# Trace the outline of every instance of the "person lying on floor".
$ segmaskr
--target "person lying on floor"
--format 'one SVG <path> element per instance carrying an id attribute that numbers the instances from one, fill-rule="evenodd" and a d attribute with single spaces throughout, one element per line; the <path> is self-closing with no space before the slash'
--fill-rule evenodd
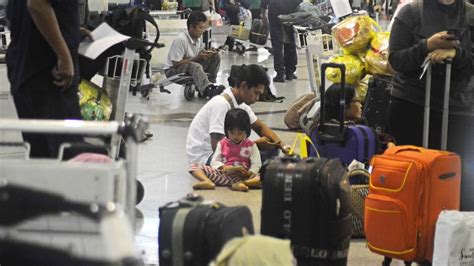
<path id="1" fill-rule="evenodd" d="M 261 166 L 260 154 L 257 145 L 248 138 L 251 132 L 251 127 L 250 118 L 246 111 L 238 108 L 227 112 L 224 123 L 225 137 L 220 140 L 213 155 L 210 165 L 199 163 L 192 163 L 190 167 L 190 172 L 199 182 L 193 185 L 193 189 L 214 189 L 216 185 L 221 186 L 230 186 L 232 190 L 241 191 L 245 192 L 254 187 L 261 187 L 260 177 L 258 173 Z"/>
<path id="2" fill-rule="evenodd" d="M 208 27 L 209 23 L 207 17 L 204 13 L 197 11 L 193 11 L 187 19 L 187 30 L 179 34 L 173 42 L 170 48 L 168 55 L 164 72 L 168 78 L 181 73 L 187 74 L 191 76 L 201 95 L 211 98 L 221 93 L 226 88 L 222 85 L 215 85 L 217 75 L 220 65 L 220 56 L 217 50 L 213 49 L 206 50 L 202 38 L 202 36 Z"/>
<path id="3" fill-rule="evenodd" d="M 230 109 L 239 108 L 247 112 L 250 118 L 251 128 L 260 138 L 255 140 L 261 154 L 261 162 L 278 155 L 281 151 L 288 154 L 289 149 L 272 129 L 256 116 L 249 105 L 253 104 L 257 101 L 269 82 L 268 76 L 265 70 L 261 66 L 254 64 L 249 65 L 242 65 L 233 87 L 225 90 L 222 94 L 211 99 L 200 109 L 193 119 L 189 128 L 186 141 L 186 152 L 189 164 L 196 163 L 210 164 L 211 159 L 218 142 L 225 136 L 224 125 L 224 121 L 226 114 Z"/>

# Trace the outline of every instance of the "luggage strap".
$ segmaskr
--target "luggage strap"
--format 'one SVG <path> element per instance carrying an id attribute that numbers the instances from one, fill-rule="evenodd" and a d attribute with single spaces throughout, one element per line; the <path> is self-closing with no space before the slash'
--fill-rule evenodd
<path id="1" fill-rule="evenodd" d="M 226 93 L 223 93 L 222 95 L 227 101 L 230 105 L 232 110 L 233 109 L 235 108 L 234 104 L 230 95 Z"/>
<path id="2" fill-rule="evenodd" d="M 317 248 L 313 248 L 305 246 L 292 245 L 293 254 L 294 254 L 296 258 L 320 259 L 335 260 L 344 259 L 348 257 L 349 249 L 350 248 L 347 248 L 340 250 L 321 249 Z"/>
<path id="3" fill-rule="evenodd" d="M 347 258 L 349 251 L 350 241 L 350 237 L 352 233 L 352 215 L 350 214 L 345 217 L 339 220 L 329 222 L 329 227 L 330 233 L 328 237 L 334 240 L 340 240 L 342 249 L 323 249 L 303 246 L 292 244 L 292 249 L 295 256 L 296 257 L 312 259 L 318 259 L 337 260 Z"/>
<path id="4" fill-rule="evenodd" d="M 184 227 L 187 215 L 193 208 L 180 208 L 177 212 L 174 219 L 172 229 L 172 252 L 173 256 L 172 257 L 173 265 L 180 266 L 184 266 L 184 241 L 183 237 Z"/>

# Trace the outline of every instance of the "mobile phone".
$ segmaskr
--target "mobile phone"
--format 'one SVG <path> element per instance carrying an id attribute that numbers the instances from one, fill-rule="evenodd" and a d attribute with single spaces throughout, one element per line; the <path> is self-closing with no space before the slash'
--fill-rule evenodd
<path id="1" fill-rule="evenodd" d="M 461 39 L 465 29 L 460 27 L 452 27 L 448 29 L 447 33 L 455 36 L 455 38 L 453 39 L 448 39 L 451 40 L 459 40 Z"/>

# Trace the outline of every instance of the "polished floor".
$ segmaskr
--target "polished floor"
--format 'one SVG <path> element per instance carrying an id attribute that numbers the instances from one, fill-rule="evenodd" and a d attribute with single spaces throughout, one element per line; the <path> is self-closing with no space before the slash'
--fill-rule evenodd
<path id="1" fill-rule="evenodd" d="M 187 171 L 187 163 L 185 151 L 185 141 L 188 128 L 193 117 L 204 104 L 206 100 L 196 98 L 191 101 L 184 100 L 182 87 L 177 85 L 169 85 L 171 94 L 160 93 L 157 89 L 152 93 L 149 100 L 130 95 L 127 104 L 127 112 L 142 114 L 148 118 L 150 123 L 150 130 L 154 133 L 154 137 L 140 146 L 138 162 L 138 178 L 145 186 L 145 198 L 137 207 L 143 218 L 138 219 L 137 244 L 143 255 L 144 260 L 147 265 L 158 265 L 157 238 L 159 222 L 158 215 L 158 207 L 168 202 L 176 200 L 193 191 L 191 185 L 194 181 Z M 297 80 L 289 82 L 275 84 L 277 95 L 286 97 L 282 103 L 276 102 L 258 102 L 252 106 L 258 117 L 274 129 L 286 144 L 291 144 L 296 133 L 286 131 L 283 121 L 284 113 L 289 105 L 299 96 L 310 91 L 307 69 L 304 51 L 300 50 L 298 58 Z M 206 199 L 219 201 L 227 205 L 246 205 L 250 207 L 254 220 L 254 227 L 259 231 L 260 223 L 261 191 L 253 190 L 246 193 L 230 191 L 226 188 L 219 188 L 213 191 L 199 191 Z M 218 83 L 227 85 L 227 78 L 232 64 L 250 64 L 257 63 L 268 67 L 270 75 L 274 75 L 272 57 L 267 50 L 262 48 L 257 51 L 247 52 L 243 55 L 232 53 L 225 53 L 221 55 L 222 60 L 221 69 L 218 76 Z M 369 251 L 363 238 L 351 242 L 349 258 L 349 265 L 381 265 L 382 257 L 374 254 Z M 216 31 L 213 38 L 217 44 L 224 42 L 226 36 L 225 31 Z M 5 89 L 5 66 L 0 64 L 0 77 L 2 89 Z M 159 62 L 164 60 L 161 50 L 159 55 L 155 56 L 153 62 Z M 174 36 L 164 33 L 161 39 L 165 41 Z M 394 262 L 393 265 L 402 265 L 402 262 Z"/>

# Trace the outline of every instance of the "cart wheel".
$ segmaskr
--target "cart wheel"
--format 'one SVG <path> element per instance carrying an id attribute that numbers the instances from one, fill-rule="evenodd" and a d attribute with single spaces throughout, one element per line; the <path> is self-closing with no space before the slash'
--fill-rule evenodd
<path id="1" fill-rule="evenodd" d="M 239 55 L 243 55 L 244 54 L 246 50 L 244 46 L 239 44 L 239 45 L 236 46 L 236 50 Z"/>
<path id="2" fill-rule="evenodd" d="M 143 184 L 138 180 L 136 180 L 136 186 L 137 190 L 136 195 L 136 205 L 137 205 L 142 201 L 144 197 L 145 191 Z"/>
<path id="3" fill-rule="evenodd" d="M 194 97 L 194 93 L 195 93 L 193 86 L 190 84 L 186 84 L 184 87 L 184 96 L 187 101 L 191 101 Z"/>

